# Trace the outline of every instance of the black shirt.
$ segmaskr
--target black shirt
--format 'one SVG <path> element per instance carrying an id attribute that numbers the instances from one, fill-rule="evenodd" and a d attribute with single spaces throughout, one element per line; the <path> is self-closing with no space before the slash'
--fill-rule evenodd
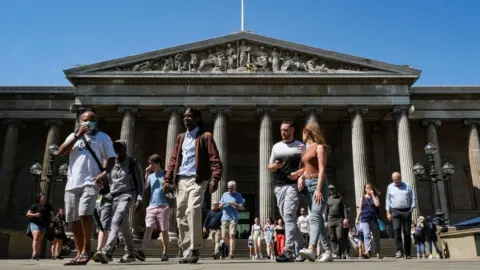
<path id="1" fill-rule="evenodd" d="M 284 163 L 282 167 L 277 170 L 274 174 L 275 180 L 275 186 L 281 186 L 291 184 L 297 183 L 288 178 L 292 172 L 296 172 L 299 168 L 301 163 L 302 152 L 305 150 L 305 146 L 302 142 L 295 140 L 291 142 L 287 143 L 282 141 L 277 143 L 273 146 L 271 156 L 269 162 L 273 164 L 276 160 L 281 161 Z"/>
<path id="2" fill-rule="evenodd" d="M 52 208 L 49 204 L 42 205 L 39 203 L 35 203 L 30 207 L 29 211 L 33 213 L 40 213 L 41 217 L 35 217 L 31 218 L 31 222 L 39 226 L 46 228 L 48 229 L 51 218 L 51 214 Z"/>
<path id="3" fill-rule="evenodd" d="M 221 228 L 221 219 L 223 212 L 220 208 L 218 211 L 216 211 L 212 209 L 208 213 L 204 223 L 204 227 L 209 230 L 217 230 Z"/>

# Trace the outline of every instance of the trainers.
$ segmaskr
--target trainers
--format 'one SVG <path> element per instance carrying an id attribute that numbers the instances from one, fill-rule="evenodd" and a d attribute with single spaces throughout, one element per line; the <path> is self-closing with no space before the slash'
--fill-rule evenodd
<path id="1" fill-rule="evenodd" d="M 213 259 L 216 260 L 220 259 L 220 253 L 219 252 L 215 252 L 213 255 Z"/>
<path id="2" fill-rule="evenodd" d="M 112 255 L 110 254 L 104 253 L 106 252 L 99 251 L 98 253 L 97 251 L 99 258 L 99 262 L 103 264 L 107 264 L 108 262 L 112 262 Z"/>
<path id="3" fill-rule="evenodd" d="M 161 256 L 161 261 L 168 261 L 169 259 L 168 255 L 165 253 L 164 252 Z"/>
<path id="4" fill-rule="evenodd" d="M 234 257 L 231 253 L 227 258 L 227 260 L 231 260 L 235 258 Z"/>
<path id="5" fill-rule="evenodd" d="M 315 252 L 311 249 L 308 248 L 304 248 L 299 251 L 299 256 L 301 256 L 303 258 L 312 262 L 315 261 L 316 257 L 316 256 Z"/>
<path id="6" fill-rule="evenodd" d="M 139 251 L 134 251 L 133 254 L 135 257 L 137 259 L 141 261 L 145 261 L 146 257 L 145 252 L 142 250 L 137 250 Z"/>
<path id="7" fill-rule="evenodd" d="M 300 254 L 296 256 L 295 261 L 296 262 L 303 262 L 307 259 L 305 258 L 303 258 Z"/>
<path id="8" fill-rule="evenodd" d="M 127 263 L 134 262 L 136 259 L 134 255 L 132 254 L 126 254 L 120 258 L 119 263 Z"/>
<path id="9" fill-rule="evenodd" d="M 333 261 L 333 257 L 331 251 L 328 251 L 324 252 L 318 261 L 321 262 L 331 262 Z"/>
<path id="10" fill-rule="evenodd" d="M 292 252 L 288 250 L 284 250 L 286 251 L 281 255 L 276 258 L 276 261 L 279 262 L 293 262 L 295 261 L 295 257 L 294 257 Z"/>
<path id="11" fill-rule="evenodd" d="M 179 262 L 181 264 L 194 264 L 198 262 L 200 256 L 199 251 L 200 250 L 192 250 L 188 249 L 187 252 L 188 252 L 186 257 L 180 259 Z M 185 251 L 184 254 L 185 256 Z"/>
<path id="12" fill-rule="evenodd" d="M 401 251 L 397 251 L 395 257 L 397 259 L 399 259 L 403 257 L 403 255 Z"/>

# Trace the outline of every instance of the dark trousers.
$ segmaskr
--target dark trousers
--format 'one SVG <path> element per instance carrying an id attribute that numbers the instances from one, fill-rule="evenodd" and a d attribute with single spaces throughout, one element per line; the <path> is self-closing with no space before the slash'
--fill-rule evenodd
<path id="1" fill-rule="evenodd" d="M 396 247 L 397 252 L 402 252 L 406 256 L 411 256 L 411 236 L 410 238 L 412 219 L 412 214 L 411 209 L 390 209 L 392 217 L 394 236 Z M 404 240 L 402 244 L 402 232 Z"/>
<path id="2" fill-rule="evenodd" d="M 332 250 L 333 254 L 335 254 L 339 256 L 341 256 L 345 248 L 343 247 L 345 246 L 343 222 L 339 222 L 331 223 L 330 222 L 326 225 L 328 226 L 328 230 L 329 238 L 332 244 Z"/>

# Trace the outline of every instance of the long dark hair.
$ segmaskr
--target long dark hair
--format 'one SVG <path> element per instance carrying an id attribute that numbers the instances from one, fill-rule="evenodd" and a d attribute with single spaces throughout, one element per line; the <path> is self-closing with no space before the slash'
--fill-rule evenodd
<path id="1" fill-rule="evenodd" d="M 194 117 L 198 119 L 198 120 L 197 124 L 200 130 L 203 130 L 203 122 L 201 112 L 200 110 L 196 108 L 189 107 L 184 111 L 190 111 Z"/>
<path id="2" fill-rule="evenodd" d="M 370 186 L 373 191 L 374 194 L 377 198 L 381 193 L 374 185 L 370 183 L 366 183 L 364 186 L 363 191 L 364 189 L 364 195 L 366 194 L 366 190 L 365 192 L 367 186 Z"/>

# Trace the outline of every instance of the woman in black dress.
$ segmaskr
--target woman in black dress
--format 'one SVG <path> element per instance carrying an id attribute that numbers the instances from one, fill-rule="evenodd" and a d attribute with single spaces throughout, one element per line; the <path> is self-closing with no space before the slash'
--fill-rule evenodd
<path id="1" fill-rule="evenodd" d="M 57 215 L 53 218 L 51 225 L 53 233 L 53 239 L 51 242 L 51 249 L 52 259 L 63 259 L 62 255 L 61 254 L 63 242 L 67 239 L 67 237 L 65 233 L 65 229 L 67 225 L 64 214 L 64 212 L 63 208 L 59 208 L 58 211 Z"/>
<path id="2" fill-rule="evenodd" d="M 51 217 L 53 216 L 52 208 L 47 202 L 46 197 L 44 193 L 40 193 L 40 194 L 35 204 L 32 205 L 26 214 L 26 216 L 30 219 L 29 228 L 32 235 L 33 240 L 32 247 L 32 259 L 39 260 L 39 256 L 40 246 L 43 240 L 45 234 L 50 224 Z"/>

